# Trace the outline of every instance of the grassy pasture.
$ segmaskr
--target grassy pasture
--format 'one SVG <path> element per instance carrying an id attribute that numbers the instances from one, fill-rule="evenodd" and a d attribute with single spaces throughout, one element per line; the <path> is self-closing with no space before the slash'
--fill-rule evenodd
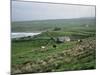
<path id="1" fill-rule="evenodd" d="M 28 32 L 41 31 L 45 31 L 38 35 L 37 35 L 33 38 L 27 40 L 23 39 L 17 40 L 12 40 L 11 42 L 12 56 L 11 54 L 12 64 L 12 74 L 23 73 L 29 73 L 46 72 L 63 71 L 80 70 L 95 69 L 96 67 L 96 59 L 95 55 L 96 49 L 95 51 L 96 40 L 95 35 L 96 37 L 96 30 L 95 19 L 91 18 L 93 19 L 87 18 L 89 19 L 76 19 L 64 20 L 66 19 L 60 20 L 52 20 L 38 21 L 20 22 L 12 22 L 12 32 Z M 60 36 L 68 36 L 77 37 L 80 39 L 82 39 L 82 42 L 78 42 L 77 40 L 67 42 L 59 44 L 52 40 L 51 41 L 51 37 L 58 37 Z M 57 27 L 62 28 L 59 30 L 55 31 L 54 28 Z M 45 46 L 44 50 L 43 48 L 42 50 L 41 46 Z M 52 46 L 54 45 L 58 46 L 55 48 Z M 86 25 L 89 25 L 89 27 L 86 27 Z"/>
<path id="2" fill-rule="evenodd" d="M 89 24 L 91 28 L 88 29 L 91 29 L 95 27 L 95 18 L 86 18 L 80 19 L 82 18 L 78 19 L 64 19 L 50 20 L 43 20 L 37 21 L 39 20 L 35 21 L 22 21 L 14 22 L 10 23 L 13 25 L 11 25 L 12 27 L 11 28 L 12 32 L 31 32 L 42 31 L 51 30 L 55 28 L 55 27 L 59 27 L 63 30 L 61 31 L 71 31 L 75 30 L 76 32 L 77 28 L 79 30 L 85 30 L 83 29 L 87 27 L 85 27 L 86 23 L 88 26 Z"/>

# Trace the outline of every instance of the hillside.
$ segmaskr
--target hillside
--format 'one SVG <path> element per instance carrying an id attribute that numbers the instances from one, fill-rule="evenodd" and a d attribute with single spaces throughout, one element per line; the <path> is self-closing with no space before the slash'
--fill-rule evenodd
<path id="1" fill-rule="evenodd" d="M 35 21 L 17 22 L 13 22 L 12 25 L 12 32 L 30 32 L 43 31 L 42 33 L 33 37 L 30 36 L 17 39 L 11 39 L 11 49 L 12 49 L 11 53 L 12 53 L 11 57 L 12 61 L 11 60 L 12 66 L 11 64 L 12 70 L 12 74 L 16 74 L 31 73 L 51 72 L 67 71 L 78 70 L 86 70 L 95 69 L 96 67 L 96 27 L 95 20 L 94 18 L 90 19 L 91 18 L 87 18 L 83 19 L 75 19 L 65 20 L 67 19 L 59 20 L 49 20 Z M 63 42 L 59 42 L 59 37 L 69 37 L 70 39 L 70 41 L 65 41 L 65 38 Z"/>
<path id="2" fill-rule="evenodd" d="M 69 27 L 75 27 L 79 26 L 77 27 L 81 26 L 80 27 L 87 24 L 92 26 L 95 25 L 95 18 L 79 18 L 77 19 L 63 19 L 49 20 L 44 20 L 30 21 L 22 21 L 12 22 L 11 24 L 11 28 L 12 32 L 29 32 L 40 31 L 44 31 L 52 29 L 55 27 L 59 27 L 63 29 L 61 30 L 69 29 Z"/>

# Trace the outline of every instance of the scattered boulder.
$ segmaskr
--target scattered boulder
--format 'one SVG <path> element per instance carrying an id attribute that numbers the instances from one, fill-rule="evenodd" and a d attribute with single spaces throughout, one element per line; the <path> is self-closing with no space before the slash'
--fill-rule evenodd
<path id="1" fill-rule="evenodd" d="M 45 49 L 45 46 L 41 46 L 42 49 Z"/>

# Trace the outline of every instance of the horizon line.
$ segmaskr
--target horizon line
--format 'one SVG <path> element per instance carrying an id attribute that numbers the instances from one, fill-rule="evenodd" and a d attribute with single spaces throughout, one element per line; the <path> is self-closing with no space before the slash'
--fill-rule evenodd
<path id="1" fill-rule="evenodd" d="M 74 19 L 78 19 L 91 18 L 97 18 L 95 17 L 80 17 L 78 18 L 67 18 L 55 19 L 43 19 L 31 20 L 20 20 L 16 21 L 18 20 L 15 21 L 11 20 L 11 22 L 16 22 L 29 21 L 39 21 L 52 20 L 65 20 Z"/>

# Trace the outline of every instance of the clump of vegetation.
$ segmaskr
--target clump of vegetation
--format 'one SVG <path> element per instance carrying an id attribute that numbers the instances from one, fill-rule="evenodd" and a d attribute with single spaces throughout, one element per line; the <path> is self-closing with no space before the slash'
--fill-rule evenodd
<path id="1" fill-rule="evenodd" d="M 61 28 L 60 27 L 56 27 L 52 30 L 57 31 L 61 30 Z"/>

